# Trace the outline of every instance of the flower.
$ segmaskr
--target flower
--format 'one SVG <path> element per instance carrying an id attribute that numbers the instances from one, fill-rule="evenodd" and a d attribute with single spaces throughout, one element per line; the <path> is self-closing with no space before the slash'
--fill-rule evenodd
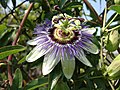
<path id="1" fill-rule="evenodd" d="M 87 51 L 91 53 L 96 54 L 98 53 L 98 48 L 92 42 L 92 37 L 95 30 L 93 27 L 91 31 L 91 29 L 84 25 L 84 19 L 77 17 L 72 17 L 66 14 L 60 14 L 58 15 L 53 17 L 52 20 L 53 21 L 47 20 L 46 20 L 44 24 L 40 25 L 37 25 L 35 29 L 34 30 L 34 34 L 38 35 L 32 40 L 28 41 L 28 44 L 32 45 L 36 45 L 36 47 L 27 55 L 26 59 L 28 62 L 32 62 L 45 55 L 44 58 L 42 68 L 43 75 L 46 75 L 50 73 L 61 60 L 62 69 L 64 74 L 66 78 L 70 79 L 72 77 L 75 67 L 75 57 L 84 64 L 88 66 L 92 67 L 91 63 L 89 61 L 86 57 L 84 53 L 84 51 Z"/>

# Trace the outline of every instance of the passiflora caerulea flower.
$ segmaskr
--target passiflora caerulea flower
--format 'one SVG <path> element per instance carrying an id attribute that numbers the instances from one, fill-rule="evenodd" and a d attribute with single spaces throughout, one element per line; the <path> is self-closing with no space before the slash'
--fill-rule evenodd
<path id="1" fill-rule="evenodd" d="M 44 58 L 42 68 L 43 75 L 46 75 L 50 73 L 60 61 L 61 63 L 63 72 L 66 77 L 66 78 L 70 79 L 72 77 L 75 67 L 75 57 L 84 64 L 88 66 L 92 67 L 91 63 L 89 61 L 86 57 L 84 53 L 84 51 L 87 51 L 91 53 L 96 54 L 98 53 L 98 48 L 92 42 L 92 35 L 95 31 L 95 29 L 93 28 L 91 29 L 84 25 L 84 19 L 77 17 L 72 17 L 66 14 L 60 14 L 56 16 L 53 16 L 52 21 L 48 20 L 47 20 L 41 25 L 37 25 L 35 29 L 34 30 L 34 34 L 38 35 L 32 40 L 28 41 L 28 44 L 32 45 L 36 45 L 36 47 L 27 55 L 26 60 L 29 62 L 37 61 L 36 60 L 44 55 L 45 55 Z"/>

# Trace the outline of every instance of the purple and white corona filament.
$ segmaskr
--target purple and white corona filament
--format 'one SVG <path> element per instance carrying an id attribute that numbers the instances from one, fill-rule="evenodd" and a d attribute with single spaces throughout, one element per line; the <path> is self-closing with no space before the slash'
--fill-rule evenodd
<path id="1" fill-rule="evenodd" d="M 72 77 L 75 67 L 75 57 L 84 64 L 88 66 L 92 67 L 91 63 L 89 61 L 86 57 L 84 53 L 84 51 L 87 51 L 91 53 L 96 54 L 98 53 L 98 48 L 92 42 L 92 34 L 93 34 L 95 30 L 93 27 L 92 29 L 87 27 L 84 25 L 84 21 L 82 18 L 72 17 L 66 14 L 60 14 L 58 15 L 53 17 L 52 20 L 53 21 L 46 20 L 44 24 L 40 25 L 37 25 L 35 29 L 34 30 L 34 34 L 38 35 L 32 40 L 28 41 L 28 44 L 32 45 L 36 45 L 36 47 L 27 55 L 26 59 L 28 62 L 32 62 L 45 55 L 44 57 L 42 69 L 43 75 L 48 75 L 61 60 L 62 69 L 65 76 L 69 79 Z"/>

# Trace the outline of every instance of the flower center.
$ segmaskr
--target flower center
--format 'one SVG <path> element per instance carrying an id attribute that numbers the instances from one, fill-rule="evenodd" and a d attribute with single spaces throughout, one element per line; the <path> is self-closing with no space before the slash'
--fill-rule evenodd
<path id="1" fill-rule="evenodd" d="M 67 43 L 73 44 L 74 42 L 74 41 L 78 40 L 78 39 L 80 35 L 78 32 L 78 31 L 73 30 L 72 32 L 72 30 L 68 32 L 67 33 L 62 30 L 58 28 L 54 28 L 50 29 L 49 33 L 50 32 L 49 36 L 50 36 L 52 40 L 60 44 L 69 44 Z"/>
<path id="2" fill-rule="evenodd" d="M 59 14 L 61 15 L 55 16 L 52 18 L 52 27 L 54 28 L 49 29 L 50 34 L 49 35 L 53 41 L 54 41 L 60 44 L 66 44 L 71 43 L 69 44 L 74 44 L 75 41 L 79 39 L 81 35 L 80 33 L 80 29 L 82 29 L 81 23 L 84 21 L 79 18 L 74 18 L 66 14 L 62 15 L 64 14 Z"/>
<path id="3" fill-rule="evenodd" d="M 73 31 L 68 31 L 70 32 L 65 33 L 63 30 L 59 29 L 56 28 L 54 31 L 54 37 L 61 42 L 67 42 L 71 40 L 75 35 Z"/>

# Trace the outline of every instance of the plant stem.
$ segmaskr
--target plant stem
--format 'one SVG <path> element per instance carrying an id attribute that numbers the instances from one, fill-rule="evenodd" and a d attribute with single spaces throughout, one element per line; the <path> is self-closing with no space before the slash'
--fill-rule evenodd
<path id="1" fill-rule="evenodd" d="M 116 14 L 112 19 L 106 26 L 104 29 L 105 31 L 107 29 L 109 25 L 113 22 L 113 20 L 117 17 L 118 13 L 116 13 Z"/>
<path id="2" fill-rule="evenodd" d="M 100 50 L 100 67 L 101 69 L 103 65 L 104 67 L 103 54 L 103 36 L 102 36 L 105 30 L 104 28 L 105 28 L 106 19 L 107 13 L 107 6 L 105 9 L 103 21 L 103 26 L 101 30 L 101 40 L 100 47 L 101 45 Z"/>
<path id="3" fill-rule="evenodd" d="M 103 37 L 101 37 L 101 40 L 100 47 L 101 45 L 100 50 L 100 67 L 101 69 L 104 64 L 103 55 Z"/>
<path id="4" fill-rule="evenodd" d="M 89 4 L 88 0 L 83 0 L 84 2 L 94 14 L 98 20 L 101 25 L 102 25 L 102 21 L 101 17 L 99 17 L 98 13 L 97 13 L 90 3 Z"/>
<path id="5" fill-rule="evenodd" d="M 24 23 L 27 18 L 29 14 L 31 9 L 32 9 L 34 3 L 31 3 L 29 7 L 22 20 L 20 24 L 20 26 L 16 34 L 16 36 L 12 44 L 12 46 L 16 45 L 17 42 L 20 35 L 20 33 L 24 24 Z M 13 78 L 12 75 L 11 71 L 11 67 L 8 63 L 7 67 L 8 71 L 8 77 L 10 85 L 12 85 Z M 8 61 L 11 61 L 12 59 L 12 55 L 8 56 Z"/>
<path id="6" fill-rule="evenodd" d="M 104 30 L 106 21 L 107 13 L 107 8 L 106 6 L 104 14 L 103 23 L 102 32 L 104 32 L 105 28 Z"/>
<path id="7" fill-rule="evenodd" d="M 4 63 L 7 64 L 8 62 L 4 60 L 0 60 L 0 63 Z"/>
<path id="8" fill-rule="evenodd" d="M 93 77 L 88 78 L 90 79 L 94 79 L 103 78 L 105 76 L 97 76 Z"/>
<path id="9" fill-rule="evenodd" d="M 112 31 L 117 29 L 120 28 L 120 25 L 117 26 L 111 29 L 107 30 L 108 31 Z"/>
<path id="10" fill-rule="evenodd" d="M 108 80 L 108 82 L 112 90 L 116 90 L 115 89 L 111 82 Z"/>

